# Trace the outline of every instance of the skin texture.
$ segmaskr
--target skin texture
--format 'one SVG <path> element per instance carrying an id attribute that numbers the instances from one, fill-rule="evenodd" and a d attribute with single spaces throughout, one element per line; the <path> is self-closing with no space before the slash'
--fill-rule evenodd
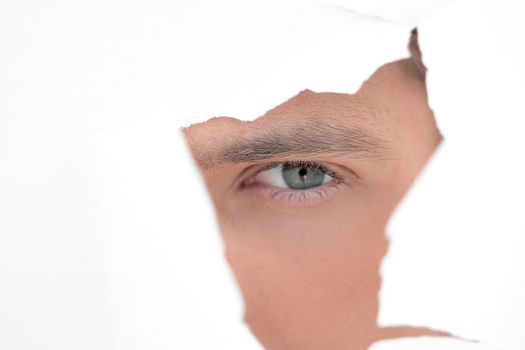
<path id="1" fill-rule="evenodd" d="M 382 329 L 377 326 L 378 294 L 381 283 L 379 268 L 388 247 L 385 230 L 388 219 L 440 141 L 440 135 L 429 107 L 421 68 L 414 59 L 406 59 L 384 65 L 375 72 L 356 94 L 316 93 L 306 89 L 253 122 L 242 122 L 232 118 L 220 117 L 184 129 L 186 138 L 199 165 L 214 203 L 225 245 L 227 258 L 235 274 L 246 303 L 245 320 L 265 348 L 275 350 L 366 349 L 374 342 L 381 339 L 423 335 L 445 335 L 428 329 L 403 327 Z M 252 179 L 269 162 L 302 161 L 316 161 L 332 170 L 341 178 L 337 183 L 300 195 Z M 364 133 L 372 142 L 367 149 L 354 152 L 315 150 L 316 140 L 293 135 L 292 129 L 308 130 L 321 121 Z M 290 133 L 289 139 L 304 143 L 309 152 L 290 151 L 275 158 L 272 154 L 265 159 L 245 159 L 239 156 L 239 147 L 247 148 L 257 139 L 271 139 L 276 130 Z"/>

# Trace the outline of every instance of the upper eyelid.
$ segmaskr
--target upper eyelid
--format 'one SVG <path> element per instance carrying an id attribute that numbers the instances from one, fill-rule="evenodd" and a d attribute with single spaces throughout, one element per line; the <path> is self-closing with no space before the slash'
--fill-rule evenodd
<path id="1" fill-rule="evenodd" d="M 268 170 L 272 169 L 276 167 L 286 165 L 286 164 L 299 167 L 299 166 L 312 167 L 316 167 L 320 169 L 327 175 L 331 177 L 338 183 L 344 182 L 342 176 L 337 172 L 333 170 L 330 166 L 320 162 L 314 161 L 307 161 L 303 160 L 295 161 L 282 161 L 272 162 L 264 165 L 255 171 L 248 179 L 256 176 L 262 172 Z M 246 181 L 246 178 L 244 181 L 240 181 L 242 182 Z"/>

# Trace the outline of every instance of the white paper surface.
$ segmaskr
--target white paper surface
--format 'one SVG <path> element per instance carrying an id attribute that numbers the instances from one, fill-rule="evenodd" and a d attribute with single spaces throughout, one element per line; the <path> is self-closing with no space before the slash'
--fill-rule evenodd
<path id="1" fill-rule="evenodd" d="M 94 155 L 101 186 L 99 194 L 105 214 L 98 231 L 106 232 L 108 248 L 108 284 L 110 288 L 109 305 L 115 348 L 127 349 L 260 349 L 258 344 L 242 321 L 243 311 L 242 300 L 233 277 L 223 255 L 222 244 L 213 213 L 212 206 L 176 123 L 167 121 L 159 122 L 148 120 L 122 130 L 97 135 Z"/>
<path id="2" fill-rule="evenodd" d="M 256 349 L 260 347 L 241 320 L 243 312 L 241 298 L 223 255 L 222 245 L 210 202 L 177 125 L 172 121 L 149 119 L 134 122 L 120 129 L 94 133 L 82 133 L 50 127 L 39 129 L 33 127 L 13 128 L 2 139 L 9 146 L 1 150 L 0 197 L 0 293 L 0 349 L 20 349 Z"/>
<path id="3" fill-rule="evenodd" d="M 176 37 L 182 35 L 176 19 L 185 15 L 180 6 L 161 1 L 151 2 L 97 1 L 88 3 L 20 1 L 0 3 L 0 220 L 0 349 L 214 349 L 231 348 L 256 349 L 260 347 L 242 322 L 242 301 L 223 255 L 220 237 L 207 193 L 178 131 L 183 119 L 176 117 L 176 98 L 177 72 L 185 69 L 173 59 L 179 54 Z"/>
<path id="4" fill-rule="evenodd" d="M 522 44 L 525 30 L 521 16 L 522 5 L 517 1 L 456 1 L 437 12 L 419 25 L 421 47 L 428 70 L 428 90 L 431 104 L 445 139 L 439 151 L 400 207 L 390 224 L 391 245 L 382 268 L 383 283 L 381 293 L 380 323 L 384 326 L 398 324 L 422 325 L 450 332 L 467 339 L 476 339 L 502 349 L 523 349 L 525 345 L 525 260 L 523 252 L 525 245 L 525 224 L 523 220 L 525 189 L 525 153 L 523 94 L 525 90 L 525 52 Z"/>
<path id="5" fill-rule="evenodd" d="M 10 115 L 24 118 L 47 111 L 63 122 L 96 129 L 119 123 L 135 115 L 167 114 L 186 124 L 218 116 L 230 116 L 245 120 L 255 118 L 307 88 L 316 91 L 354 92 L 380 65 L 409 55 L 406 46 L 411 26 L 364 18 L 329 1 L 266 1 L 248 2 L 236 0 L 212 1 L 93 1 L 80 3 L 61 0 L 46 2 L 24 0 L 4 2 L 0 5 L 0 35 L 3 53 L 0 57 L 2 83 L 0 91 Z"/>

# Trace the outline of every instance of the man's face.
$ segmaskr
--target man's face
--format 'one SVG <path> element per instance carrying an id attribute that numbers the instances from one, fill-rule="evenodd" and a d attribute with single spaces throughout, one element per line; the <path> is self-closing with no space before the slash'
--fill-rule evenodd
<path id="1" fill-rule="evenodd" d="M 364 349 L 377 339 L 424 333 L 424 330 L 404 328 L 380 329 L 376 324 L 380 283 L 379 267 L 389 245 L 385 236 L 385 226 L 393 211 L 441 139 L 428 105 L 424 81 L 412 60 L 408 59 L 384 65 L 368 80 L 356 94 L 316 93 L 306 90 L 268 112 L 254 122 L 243 122 L 230 118 L 215 118 L 185 129 L 186 137 L 201 168 L 215 206 L 229 261 L 242 291 L 246 305 L 246 320 L 254 333 L 267 349 Z"/>

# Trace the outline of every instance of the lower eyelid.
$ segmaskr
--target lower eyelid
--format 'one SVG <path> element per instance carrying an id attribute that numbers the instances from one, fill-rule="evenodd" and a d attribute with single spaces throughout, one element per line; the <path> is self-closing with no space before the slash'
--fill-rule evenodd
<path id="1" fill-rule="evenodd" d="M 282 192 L 284 191 L 277 192 L 272 195 L 272 199 L 276 200 L 285 201 L 292 203 L 303 204 L 311 204 L 320 201 L 324 200 L 328 196 L 328 192 L 324 190 L 318 190 L 316 191 L 302 192 L 294 191 L 290 191 Z"/>
<path id="2" fill-rule="evenodd" d="M 339 182 L 334 181 L 312 189 L 302 190 L 294 190 L 272 187 L 257 185 L 245 187 L 245 190 L 251 191 L 256 195 L 263 200 L 292 205 L 301 205 L 305 206 L 317 204 L 335 195 L 338 190 Z"/>

